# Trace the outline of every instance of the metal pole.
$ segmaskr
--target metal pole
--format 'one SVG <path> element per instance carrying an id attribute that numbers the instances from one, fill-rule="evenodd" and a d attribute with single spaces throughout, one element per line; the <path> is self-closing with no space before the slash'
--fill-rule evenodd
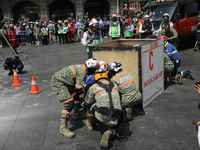
<path id="1" fill-rule="evenodd" d="M 117 14 L 119 14 L 119 0 L 117 0 Z"/>

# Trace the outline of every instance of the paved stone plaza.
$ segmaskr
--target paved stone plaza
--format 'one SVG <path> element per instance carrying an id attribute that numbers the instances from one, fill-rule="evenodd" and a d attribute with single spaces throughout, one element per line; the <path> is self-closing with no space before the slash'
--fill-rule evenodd
<path id="1" fill-rule="evenodd" d="M 56 97 L 51 88 L 50 81 L 53 74 L 63 68 L 72 64 L 79 64 L 84 63 L 87 58 L 86 48 L 79 43 L 60 45 L 57 43 L 52 45 L 44 46 L 36 48 L 35 46 L 20 46 L 18 49 L 20 57 L 25 64 L 24 73 L 18 76 L 23 85 L 19 87 L 12 87 L 13 76 L 8 76 L 6 71 L 4 71 L 2 65 L 6 57 L 12 54 L 10 48 L 0 48 L 0 73 L 1 71 L 0 80 L 0 149 L 5 150 L 89 150 L 98 150 L 102 134 L 105 130 L 105 126 L 96 126 L 94 131 L 90 132 L 85 125 L 85 120 L 70 121 L 69 129 L 77 135 L 72 139 L 67 139 L 59 133 L 60 115 L 62 105 L 57 101 Z M 181 70 L 191 69 L 196 76 L 196 80 L 184 79 L 184 84 L 180 85 L 176 83 L 166 85 L 164 93 L 161 95 L 144 110 L 145 114 L 137 108 L 133 111 L 135 112 L 134 119 L 129 124 L 128 141 L 121 142 L 116 139 L 112 140 L 110 149 L 115 150 L 194 150 L 198 149 L 197 132 L 194 123 L 200 120 L 200 111 L 197 107 L 200 101 L 200 97 L 194 89 L 194 85 L 200 78 L 199 62 L 200 52 L 196 53 L 190 48 L 180 52 L 182 63 Z M 27 94 L 31 89 L 31 80 L 32 76 L 36 76 L 36 82 L 39 88 L 43 91 L 36 95 Z"/>

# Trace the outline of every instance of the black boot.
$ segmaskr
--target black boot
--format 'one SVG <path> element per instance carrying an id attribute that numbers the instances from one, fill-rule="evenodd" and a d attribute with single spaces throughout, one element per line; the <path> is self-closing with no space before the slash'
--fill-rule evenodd
<path id="1" fill-rule="evenodd" d="M 195 80 L 194 76 L 193 76 L 191 71 L 189 70 L 186 71 L 186 76 L 192 78 L 190 79 Z"/>
<path id="2" fill-rule="evenodd" d="M 9 76 L 13 75 L 13 71 L 12 68 L 8 74 Z"/>

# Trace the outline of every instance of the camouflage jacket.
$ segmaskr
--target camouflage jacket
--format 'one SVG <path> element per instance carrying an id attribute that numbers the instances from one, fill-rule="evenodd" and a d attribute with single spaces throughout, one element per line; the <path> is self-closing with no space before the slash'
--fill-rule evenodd
<path id="1" fill-rule="evenodd" d="M 139 97 L 140 96 L 139 100 L 141 97 L 141 94 L 137 94 L 140 93 L 136 87 L 134 83 L 133 77 L 129 72 L 125 71 L 121 71 L 117 73 L 111 78 L 111 81 L 116 83 L 118 85 L 120 93 L 122 94 L 122 100 L 123 102 L 128 100 L 129 101 L 133 100 L 134 98 L 135 100 L 136 93 Z"/>
<path id="2" fill-rule="evenodd" d="M 79 89 L 83 87 L 82 84 L 83 81 L 86 77 L 86 67 L 83 63 L 82 65 L 72 65 L 62 69 L 53 75 L 56 79 L 62 82 L 67 86 L 74 86 Z"/>
<path id="3" fill-rule="evenodd" d="M 110 102 L 108 94 L 105 89 L 104 89 L 97 84 L 95 82 L 89 89 L 85 98 L 85 102 L 92 105 L 91 110 L 95 105 L 97 108 L 101 108 L 102 107 L 110 109 Z M 119 124 L 118 123 L 118 118 L 116 118 L 109 116 L 104 115 L 99 113 L 95 111 L 95 115 L 96 119 L 97 119 L 101 122 L 105 124 L 110 126 Z M 114 87 L 112 90 L 112 94 L 111 92 L 113 104 L 114 109 L 122 111 L 120 110 L 122 110 L 120 101 L 119 90 L 118 86 L 115 84 L 114 83 Z M 101 79 L 97 82 L 101 82 L 104 84 L 109 84 L 110 81 L 109 81 L 105 79 Z"/>
<path id="4" fill-rule="evenodd" d="M 174 65 L 170 58 L 164 53 L 164 71 L 167 72 L 172 72 L 174 68 Z"/>
<path id="5" fill-rule="evenodd" d="M 168 32 L 165 31 L 165 29 L 162 30 L 160 34 L 161 35 L 163 35 L 171 39 L 168 40 L 173 40 L 178 38 L 178 34 L 176 30 L 172 27 L 170 27 L 170 31 Z"/>

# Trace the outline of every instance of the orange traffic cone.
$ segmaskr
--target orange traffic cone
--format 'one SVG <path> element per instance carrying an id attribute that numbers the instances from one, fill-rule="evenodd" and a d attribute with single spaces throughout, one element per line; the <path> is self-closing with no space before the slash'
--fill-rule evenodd
<path id="1" fill-rule="evenodd" d="M 28 93 L 31 94 L 37 94 L 41 92 L 43 90 L 39 90 L 35 81 L 35 77 L 33 75 L 32 77 L 32 84 L 31 82 L 32 86 L 32 90 Z"/>
<path id="2" fill-rule="evenodd" d="M 22 81 L 21 83 L 17 74 L 16 70 L 14 70 L 14 75 L 13 82 L 12 86 L 21 86 L 22 85 Z"/>

